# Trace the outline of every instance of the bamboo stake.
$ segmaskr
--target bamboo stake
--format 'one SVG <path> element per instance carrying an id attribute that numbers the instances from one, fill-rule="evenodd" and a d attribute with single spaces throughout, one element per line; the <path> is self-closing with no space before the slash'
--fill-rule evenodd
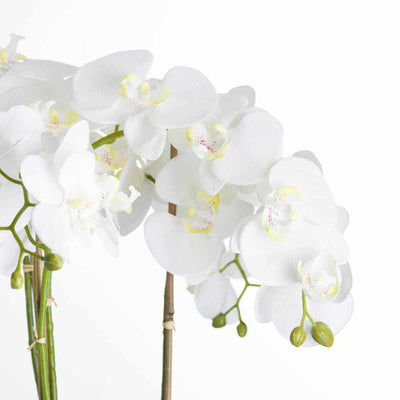
<path id="1" fill-rule="evenodd" d="M 172 386 L 172 355 L 173 333 L 174 309 L 174 276 L 167 272 L 166 277 L 164 296 L 164 315 L 163 320 L 164 324 L 163 335 L 163 362 L 162 385 L 162 400 L 171 400 Z M 169 202 L 168 208 L 168 212 L 173 215 L 176 215 L 176 205 Z M 177 151 L 171 144 L 170 155 L 170 159 L 171 159 L 177 156 Z"/>

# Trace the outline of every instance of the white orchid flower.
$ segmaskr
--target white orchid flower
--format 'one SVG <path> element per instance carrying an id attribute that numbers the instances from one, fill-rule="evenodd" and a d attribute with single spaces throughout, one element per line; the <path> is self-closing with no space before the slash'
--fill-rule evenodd
<path id="1" fill-rule="evenodd" d="M 15 105 L 28 104 L 33 104 L 39 101 L 45 101 L 54 100 L 58 101 L 59 97 L 65 97 L 67 91 L 70 98 L 72 90 L 67 87 L 72 85 L 67 82 L 77 69 L 76 67 L 68 64 L 47 60 L 37 60 L 29 59 L 22 62 L 14 62 L 6 73 L 0 74 L 0 111 L 5 111 Z"/>
<path id="2" fill-rule="evenodd" d="M 26 157 L 23 161 L 21 167 L 21 174 L 23 182 L 29 193 L 35 198 L 38 203 L 35 207 L 32 216 L 32 222 L 33 228 L 43 242 L 55 252 L 66 258 L 70 256 L 70 251 L 76 243 L 88 244 L 93 231 L 97 229 L 104 230 L 104 225 L 110 223 L 107 213 L 121 211 L 131 212 L 131 206 L 129 198 L 119 190 L 119 180 L 112 176 L 95 174 L 95 161 L 94 154 L 87 151 L 89 144 L 89 129 L 86 121 L 81 121 L 71 127 L 55 153 L 49 158 L 33 155 Z M 106 217 L 100 215 L 102 210 L 106 213 Z"/>
<path id="3" fill-rule="evenodd" d="M 125 137 L 120 137 L 113 143 L 101 145 L 95 149 L 96 163 L 96 171 L 111 174 L 119 178 L 120 184 L 120 190 L 131 197 L 132 205 L 132 214 L 121 213 L 117 215 L 117 223 L 120 234 L 124 236 L 136 229 L 144 219 L 154 200 L 155 195 L 154 190 L 154 184 L 160 170 L 169 160 L 169 146 L 166 146 L 162 155 L 156 161 L 149 161 L 135 155 L 129 151 Z M 156 196 L 159 203 L 163 203 L 167 208 L 167 203 L 163 201 Z"/>
<path id="4" fill-rule="evenodd" d="M 50 140 L 54 138 L 60 139 L 69 127 L 78 120 L 78 113 L 71 109 L 72 80 L 61 78 L 64 74 L 61 74 L 59 79 L 52 81 L 44 81 L 36 79 L 30 79 L 26 82 L 9 90 L 0 96 L 0 111 L 6 111 L 18 105 L 26 105 L 35 109 L 42 119 L 44 126 L 44 131 L 48 133 L 46 140 Z M 1 79 L 0 84 L 4 82 Z"/>
<path id="5" fill-rule="evenodd" d="M 193 155 L 182 155 L 171 160 L 160 172 L 157 178 L 156 185 L 156 193 L 164 200 L 178 205 L 179 213 L 178 214 L 183 220 L 185 226 L 189 233 L 203 233 L 215 238 L 225 238 L 231 235 L 239 221 L 253 213 L 253 208 L 249 203 L 230 196 L 224 189 L 212 196 L 204 190 L 203 182 L 199 174 L 201 160 Z"/>
<path id="6" fill-rule="evenodd" d="M 18 177 L 21 160 L 30 154 L 37 154 L 42 150 L 53 151 L 57 148 L 63 135 L 70 126 L 78 119 L 78 114 L 72 111 L 66 113 L 65 119 L 60 119 L 60 115 L 54 108 L 54 101 L 50 101 L 45 103 L 40 102 L 29 106 L 22 105 L 12 107 L 8 112 L 0 112 L 0 167 L 12 177 Z"/>
<path id="7" fill-rule="evenodd" d="M 251 108 L 254 104 L 254 91 L 248 87 L 240 87 L 231 91 L 227 94 L 218 95 L 217 106 L 214 111 L 198 123 L 179 129 L 169 131 L 169 140 L 180 151 L 193 153 L 202 161 L 200 165 L 200 175 L 207 191 L 212 194 L 218 192 L 226 182 L 237 185 L 251 185 L 265 180 L 270 166 L 281 157 L 282 147 L 282 127 L 276 119 L 266 112 L 258 109 Z"/>
<path id="8" fill-rule="evenodd" d="M 329 325 L 330 329 L 335 333 L 341 329 L 351 316 L 353 302 L 349 294 L 352 282 L 350 268 L 348 264 L 349 255 L 347 246 L 342 237 L 348 218 L 347 213 L 341 208 L 336 207 L 329 189 L 317 164 L 304 158 L 303 155 L 280 160 L 271 168 L 268 185 L 272 190 L 271 194 L 264 197 L 265 208 L 239 230 L 239 245 L 242 256 L 250 273 L 265 285 L 260 291 L 256 303 L 258 319 L 262 322 L 273 321 L 280 332 L 288 338 L 292 329 L 299 325 L 303 314 L 301 310 L 307 306 L 309 313 L 315 321 L 321 320 Z M 307 331 L 311 330 L 312 324 L 307 320 L 303 328 Z M 314 343 L 308 334 L 306 344 L 310 345 Z M 306 158 L 312 158 L 308 152 Z"/>
<path id="9" fill-rule="evenodd" d="M 336 334 L 344 327 L 351 317 L 354 306 L 353 300 L 350 294 L 352 283 L 352 274 L 348 263 L 338 265 L 328 251 L 323 250 L 315 259 L 306 266 L 300 261 L 298 268 L 298 282 L 285 286 L 264 286 L 259 289 L 256 300 L 256 316 L 258 321 L 262 323 L 272 322 L 284 338 L 289 339 L 292 329 L 299 325 L 305 309 L 315 322 L 322 321 L 328 325 L 332 332 Z M 336 229 L 339 233 L 343 233 L 348 223 L 348 214 L 344 208 L 338 206 L 338 221 Z M 306 318 L 303 327 L 307 335 L 304 346 L 314 346 L 317 342 L 311 338 L 312 323 Z"/>
<path id="10" fill-rule="evenodd" d="M 152 63 L 152 54 L 145 50 L 137 50 L 114 53 L 91 62 L 79 69 L 74 78 L 74 106 L 77 111 L 86 118 L 92 121 L 104 124 L 115 124 L 124 122 L 124 132 L 130 148 L 133 153 L 150 160 L 154 160 L 158 158 L 164 149 L 167 129 L 183 126 L 199 121 L 215 108 L 216 98 L 215 90 L 209 81 L 199 71 L 186 67 L 176 67 L 169 70 L 163 79 L 145 79 Z"/>
<path id="11" fill-rule="evenodd" d="M 204 191 L 200 180 L 198 171 L 201 160 L 193 155 L 182 155 L 171 160 L 159 173 L 156 182 L 156 192 L 161 199 L 178 205 L 177 210 L 177 216 L 172 216 L 162 212 L 157 212 L 148 218 L 145 224 L 145 235 L 149 248 L 159 263 L 171 272 L 192 279 L 197 279 L 215 270 L 223 248 L 222 240 L 231 234 L 240 220 L 253 213 L 253 207 L 247 202 L 235 199 L 227 201 L 222 194 L 211 195 Z"/>

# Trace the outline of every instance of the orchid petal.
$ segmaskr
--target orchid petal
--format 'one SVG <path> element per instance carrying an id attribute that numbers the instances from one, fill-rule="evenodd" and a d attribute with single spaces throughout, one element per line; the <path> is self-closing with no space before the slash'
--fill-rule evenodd
<path id="1" fill-rule="evenodd" d="M 156 212 L 146 219 L 144 227 L 145 238 L 149 248 L 154 257 L 161 266 L 169 272 L 183 277 L 197 276 L 216 267 L 223 248 L 222 242 L 210 239 L 204 234 L 193 234 L 188 232 L 185 228 L 183 222 L 180 218 L 161 212 Z"/>
<path id="2" fill-rule="evenodd" d="M 4 184 L 0 184 L 0 226 L 5 227 L 9 226 L 13 220 L 16 215 L 24 205 L 24 198 L 23 194 L 22 187 L 11 182 L 5 182 Z"/>
<path id="3" fill-rule="evenodd" d="M 198 179 L 198 171 L 201 161 L 192 155 L 182 155 L 170 160 L 160 172 L 156 181 L 156 193 L 164 200 L 175 204 L 184 205 L 191 205 L 193 198 L 202 188 Z"/>
<path id="4" fill-rule="evenodd" d="M 352 288 L 353 281 L 351 269 L 349 264 L 347 263 L 345 264 L 340 266 L 339 269 L 342 277 L 340 289 L 338 294 L 334 301 L 339 303 L 345 301 L 348 296 Z"/>
<path id="5" fill-rule="evenodd" d="M 322 174 L 323 172 L 322 166 L 318 159 L 313 152 L 307 150 L 303 150 L 301 151 L 295 152 L 293 155 L 293 157 L 303 158 L 308 160 L 312 162 L 318 167 Z"/>
<path id="6" fill-rule="evenodd" d="M 215 223 L 213 228 L 210 234 L 213 237 L 222 238 L 230 237 L 239 222 L 248 216 L 253 214 L 253 206 L 247 202 L 239 200 L 237 200 L 230 204 L 221 206 L 215 218 Z"/>
<path id="7" fill-rule="evenodd" d="M 254 107 L 255 105 L 256 95 L 255 91 L 252 87 L 248 86 L 240 86 L 232 89 L 227 93 L 229 94 L 240 95 L 246 97 L 248 101 L 248 107 Z"/>
<path id="8" fill-rule="evenodd" d="M 69 237 L 70 237 L 70 217 L 66 208 L 60 207 L 53 205 L 39 204 L 34 209 L 32 216 L 32 224 L 36 233 L 45 244 L 52 249 L 53 252 L 58 254 L 63 257 L 69 258 L 69 250 L 71 245 Z"/>
<path id="9" fill-rule="evenodd" d="M 236 226 L 233 232 L 232 233 L 229 244 L 229 248 L 230 252 L 235 253 L 240 253 L 240 239 L 244 228 L 250 221 L 254 219 L 254 215 L 250 215 L 245 218 L 242 219 Z"/>
<path id="10" fill-rule="evenodd" d="M 285 187 L 294 187 L 299 191 L 301 198 L 301 217 L 325 226 L 334 226 L 337 222 L 337 212 L 335 203 L 331 192 L 322 174 L 317 166 L 312 161 L 297 157 L 289 157 L 278 161 L 272 167 L 269 176 L 270 183 L 273 188 L 278 189 Z"/>
<path id="11" fill-rule="evenodd" d="M 186 128 L 181 128 L 169 129 L 168 132 L 168 136 L 167 136 L 170 143 L 177 149 L 180 154 L 182 152 L 187 153 L 193 153 L 192 144 L 188 139 L 187 136 L 187 128 L 185 127 Z"/>
<path id="12" fill-rule="evenodd" d="M 149 160 L 156 160 L 162 153 L 165 146 L 166 138 L 166 128 L 161 128 L 153 124 L 147 112 L 143 112 L 138 115 L 132 115 L 126 120 L 124 128 L 124 133 L 130 150 L 135 154 Z"/>
<path id="13" fill-rule="evenodd" d="M 38 153 L 42 150 L 41 135 L 29 135 L 21 140 L 0 156 L 0 168 L 9 175 L 14 178 L 18 179 L 19 174 L 22 167 L 22 163 L 25 158 L 30 154 Z"/>
<path id="14" fill-rule="evenodd" d="M 121 85 L 121 81 L 126 75 L 135 74 L 139 80 L 144 79 L 152 63 L 153 58 L 151 53 L 145 50 L 138 50 L 134 51 L 126 51 L 111 54 L 88 63 L 79 69 L 75 74 L 73 83 L 74 99 L 75 108 L 80 112 L 85 114 L 95 121 L 113 123 L 121 117 L 121 113 L 119 107 L 122 103 L 129 103 L 120 95 Z M 101 116 L 106 110 L 108 115 Z"/>
<path id="15" fill-rule="evenodd" d="M 207 280 L 195 287 L 195 303 L 198 310 L 201 315 L 206 318 L 213 319 L 214 317 L 230 308 L 237 300 L 229 298 L 231 304 L 227 304 L 228 296 L 232 290 L 234 291 L 229 279 L 217 272 L 209 277 Z"/>
<path id="16" fill-rule="evenodd" d="M 296 304 L 299 300 L 298 296 L 300 295 L 300 302 L 301 300 L 301 291 L 299 291 L 300 285 L 295 283 L 294 285 L 284 286 L 262 286 L 257 292 L 255 303 L 255 312 L 257 321 L 261 323 L 267 323 L 274 320 L 274 316 L 279 312 L 283 304 L 286 302 L 290 304 Z"/>
<path id="17" fill-rule="evenodd" d="M 333 228 L 326 229 L 326 234 L 327 240 L 326 249 L 333 257 L 338 265 L 346 264 L 348 262 L 350 254 L 349 255 L 349 250 L 348 246 L 340 232 Z"/>
<path id="18" fill-rule="evenodd" d="M 218 94 L 217 99 L 217 104 L 213 111 L 206 118 L 201 121 L 201 124 L 205 126 L 209 130 L 213 130 L 216 124 L 223 127 L 227 129 L 235 118 L 243 112 L 247 108 L 248 104 L 247 97 L 240 94 L 227 93 L 229 94 Z"/>
<path id="19" fill-rule="evenodd" d="M 198 173 L 200 186 L 204 191 L 213 196 L 219 192 L 225 184 L 223 181 L 216 177 L 212 169 L 212 163 L 208 162 L 209 161 L 202 160 L 199 166 Z"/>
<path id="20" fill-rule="evenodd" d="M 72 154 L 66 160 L 60 170 L 59 177 L 59 183 L 64 190 L 66 199 L 71 200 L 80 199 L 84 199 L 89 202 L 93 202 L 96 200 L 95 177 L 94 173 L 95 167 L 95 159 L 94 154 L 84 151 L 84 152 Z"/>
<path id="21" fill-rule="evenodd" d="M 19 246 L 10 232 L 6 232 L 8 233 L 0 236 L 0 275 L 10 276 L 12 272 L 16 269 L 20 250 Z"/>
<path id="22" fill-rule="evenodd" d="M 21 63 L 14 63 L 12 71 L 15 73 L 17 73 L 26 78 L 31 79 L 54 82 L 57 81 L 62 80 L 71 76 L 77 71 L 77 67 L 72 65 L 49 60 L 35 60 L 31 59 L 25 61 Z"/>
<path id="23" fill-rule="evenodd" d="M 24 159 L 21 165 L 21 177 L 24 184 L 29 193 L 31 193 L 39 202 L 47 204 L 60 204 L 63 200 L 63 192 L 56 178 L 52 172 L 52 169 L 49 162 L 38 156 L 34 155 L 30 155 Z"/>
<path id="24" fill-rule="evenodd" d="M 240 240 L 240 246 L 241 254 L 251 275 L 265 284 L 273 286 L 287 285 L 298 281 L 297 270 L 297 263 L 302 260 L 313 260 L 325 246 L 326 242 L 326 237 L 323 231 L 315 224 L 305 221 L 298 221 L 291 231 L 281 240 L 272 240 L 267 233 L 265 227 L 261 222 L 261 217 L 257 215 L 243 228 Z"/>
<path id="25" fill-rule="evenodd" d="M 152 118 L 153 123 L 164 128 L 174 128 L 187 126 L 201 120 L 214 109 L 216 102 L 216 93 L 214 88 L 207 78 L 201 73 L 194 69 L 186 67 L 174 67 L 168 71 L 164 78 L 164 82 L 168 89 L 169 95 L 167 99 L 159 104 L 153 109 Z"/>
<path id="26" fill-rule="evenodd" d="M 13 107 L 8 111 L 1 114 L 0 133 L 3 139 L 8 140 L 11 144 L 15 144 L 22 139 L 31 135 L 39 135 L 44 129 L 44 125 L 38 113 L 31 107 L 21 105 Z"/>
<path id="27" fill-rule="evenodd" d="M 270 166 L 281 156 L 282 148 L 282 138 L 283 134 L 281 126 L 277 120 L 265 111 L 255 110 L 244 115 L 236 126 L 230 130 L 230 141 L 225 155 L 221 158 L 216 159 L 213 166 L 216 176 L 223 181 L 234 184 L 241 185 L 255 184 L 266 179 Z"/>
<path id="28" fill-rule="evenodd" d="M 54 155 L 52 161 L 58 172 L 61 169 L 67 159 L 71 154 L 84 152 L 88 149 L 89 145 L 89 127 L 88 122 L 83 120 L 76 123 L 69 129 Z"/>
<path id="29" fill-rule="evenodd" d="M 129 214 L 123 213 L 117 215 L 117 219 L 119 231 L 122 236 L 126 236 L 137 228 L 141 224 L 150 208 L 152 200 L 154 189 L 154 184 L 148 181 L 144 181 L 141 188 L 140 194 L 135 200 L 132 204 L 132 212 Z"/>
<path id="30" fill-rule="evenodd" d="M 336 230 L 343 234 L 347 227 L 349 222 L 349 215 L 347 211 L 344 207 L 338 206 L 337 207 L 337 213 L 338 217 L 336 226 Z"/>

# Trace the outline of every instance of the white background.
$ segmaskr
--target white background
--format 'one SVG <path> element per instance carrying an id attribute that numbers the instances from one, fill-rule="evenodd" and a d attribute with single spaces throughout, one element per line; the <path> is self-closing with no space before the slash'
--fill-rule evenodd
<path id="1" fill-rule="evenodd" d="M 27 36 L 20 50 L 29 57 L 54 59 L 79 65 L 110 52 L 147 47 L 156 55 L 152 76 L 162 76 L 171 65 L 186 65 L 201 69 L 221 93 L 241 84 L 251 84 L 257 91 L 257 104 L 277 117 L 285 128 L 285 154 L 290 156 L 295 150 L 309 149 L 317 153 L 338 203 L 345 206 L 351 214 L 351 223 L 346 234 L 352 253 L 351 259 L 355 281 L 353 293 L 356 305 L 353 318 L 336 340 L 333 348 L 296 349 L 280 337 L 273 326 L 256 324 L 250 294 L 243 313 L 250 330 L 245 340 L 238 338 L 233 326 L 217 331 L 198 315 L 184 282 L 178 278 L 176 286 L 176 326 L 174 357 L 174 400 L 238 399 L 398 399 L 400 307 L 399 225 L 400 67 L 399 47 L 400 29 L 399 1 L 314 0 L 247 1 L 185 0 L 97 1 L 3 0 L 0 21 L 0 41 L 4 46 L 11 31 Z M 80 265 L 69 265 L 55 275 L 54 295 L 60 306 L 55 310 L 60 400 L 159 399 L 161 368 L 161 335 L 163 271 L 149 255 L 140 229 L 122 241 L 120 259 L 114 260 L 97 245 L 92 256 L 83 253 Z M 0 278 L 0 398 L 8 400 L 33 400 L 35 396 L 28 351 L 22 292 L 11 292 L 7 279 Z"/>

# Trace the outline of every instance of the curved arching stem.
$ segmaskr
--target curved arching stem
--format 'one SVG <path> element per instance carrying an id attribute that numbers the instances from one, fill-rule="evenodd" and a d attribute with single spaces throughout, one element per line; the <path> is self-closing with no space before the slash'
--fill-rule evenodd
<path id="1" fill-rule="evenodd" d="M 167 272 L 166 277 L 164 296 L 163 337 L 163 361 L 162 384 L 162 393 L 161 400 L 171 400 L 172 386 L 172 359 L 173 337 L 174 305 L 174 277 L 171 273 Z M 168 208 L 168 212 L 173 215 L 176 215 L 176 204 L 169 203 Z M 178 153 L 176 148 L 171 145 L 170 154 L 170 159 L 176 157 Z"/>

